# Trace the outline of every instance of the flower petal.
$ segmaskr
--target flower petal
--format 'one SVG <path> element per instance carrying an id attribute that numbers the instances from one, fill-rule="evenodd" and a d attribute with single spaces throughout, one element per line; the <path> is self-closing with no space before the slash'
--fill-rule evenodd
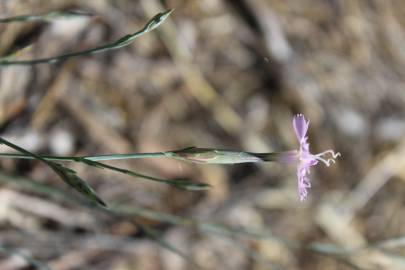
<path id="1" fill-rule="evenodd" d="M 311 187 L 310 179 L 305 175 L 301 175 L 299 176 L 298 177 L 298 189 L 300 200 L 300 201 L 304 201 L 307 197 L 308 193 L 308 188 L 312 188 Z"/>
<path id="2" fill-rule="evenodd" d="M 293 121 L 293 126 L 297 137 L 300 142 L 305 137 L 308 130 L 309 123 L 302 114 L 297 114 L 299 115 L 294 116 Z"/>
<path id="3" fill-rule="evenodd" d="M 311 188 L 311 183 L 309 178 L 308 177 L 309 171 L 311 160 L 308 160 L 308 162 L 302 162 L 298 165 L 297 170 L 298 190 L 299 195 L 300 199 L 301 202 L 305 200 L 307 197 L 308 193 L 308 189 Z"/>

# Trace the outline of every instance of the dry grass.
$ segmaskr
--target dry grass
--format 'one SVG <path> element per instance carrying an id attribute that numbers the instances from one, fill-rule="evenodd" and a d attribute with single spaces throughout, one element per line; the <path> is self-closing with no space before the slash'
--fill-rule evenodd
<path id="1" fill-rule="evenodd" d="M 149 240 L 136 224 L 148 225 L 162 233 L 164 239 L 180 249 L 204 269 L 405 269 L 404 231 L 405 131 L 405 52 L 405 4 L 400 1 L 356 0 L 332 1 L 310 0 L 301 1 L 251 0 L 223 1 L 217 0 L 165 1 L 166 7 L 156 0 L 122 1 L 40 1 L 13 0 L 0 2 L 0 17 L 73 8 L 93 12 L 98 16 L 48 22 L 0 24 L 0 56 L 14 51 L 22 59 L 44 57 L 87 48 L 106 43 L 142 27 L 148 18 L 163 10 L 176 8 L 171 18 L 157 30 L 144 36 L 126 48 L 90 57 L 77 58 L 59 64 L 0 68 L 0 135 L 36 153 L 67 155 L 162 151 L 190 146 L 228 148 L 261 152 L 294 149 L 297 143 L 290 124 L 293 114 L 301 112 L 311 119 L 310 142 L 314 153 L 332 147 L 343 155 L 332 168 L 317 167 L 312 170 L 313 187 L 308 201 L 300 205 L 296 195 L 295 169 L 278 164 L 219 166 L 197 166 L 174 161 L 150 160 L 112 163 L 163 177 L 186 177 L 211 184 L 213 188 L 207 192 L 185 192 L 155 183 L 133 181 L 127 177 L 81 166 L 74 167 L 108 203 L 119 202 L 265 233 L 274 237 L 259 239 L 237 235 L 227 238 L 145 218 L 130 219 L 116 218 L 9 184 L 6 175 L 0 174 L 0 247 L 19 251 L 55 269 L 126 269 L 194 269 L 187 261 Z M 39 182 L 66 189 L 51 172 L 36 162 L 2 160 L 2 171 L 9 175 L 24 175 Z M 29 269 L 29 262 L 17 254 L 3 253 L 0 262 L 0 269 Z"/>

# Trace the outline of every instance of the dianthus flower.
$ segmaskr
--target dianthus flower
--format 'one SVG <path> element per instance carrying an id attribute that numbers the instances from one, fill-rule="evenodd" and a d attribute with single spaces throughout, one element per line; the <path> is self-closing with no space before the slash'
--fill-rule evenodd
<path id="1" fill-rule="evenodd" d="M 256 153 L 240 151 L 206 148 L 191 147 L 175 151 L 164 152 L 164 156 L 197 163 L 214 164 L 228 164 L 245 163 L 268 162 L 279 162 L 297 165 L 298 191 L 300 201 L 307 199 L 308 189 L 312 186 L 308 177 L 311 167 L 321 162 L 328 166 L 332 163 L 335 163 L 335 159 L 340 156 L 340 153 L 336 153 L 332 150 L 327 150 L 318 154 L 311 154 L 309 150 L 309 146 L 307 134 L 310 120 L 306 120 L 302 113 L 293 117 L 293 127 L 299 142 L 299 149 L 285 152 L 261 153 Z M 325 157 L 329 154 L 329 158 Z"/>
<path id="2" fill-rule="evenodd" d="M 321 153 L 315 155 L 310 153 L 308 140 L 307 133 L 309 125 L 309 120 L 306 120 L 302 114 L 299 114 L 293 117 L 293 127 L 297 138 L 299 142 L 299 150 L 295 151 L 295 155 L 290 155 L 290 161 L 294 161 L 297 162 L 297 168 L 298 190 L 300 200 L 303 201 L 307 198 L 308 191 L 306 190 L 311 187 L 311 183 L 308 177 L 311 167 L 321 162 L 328 166 L 332 163 L 335 163 L 335 159 L 340 156 L 340 152 L 336 153 L 332 150 L 327 150 Z M 324 157 L 329 154 L 331 156 L 328 158 Z"/>

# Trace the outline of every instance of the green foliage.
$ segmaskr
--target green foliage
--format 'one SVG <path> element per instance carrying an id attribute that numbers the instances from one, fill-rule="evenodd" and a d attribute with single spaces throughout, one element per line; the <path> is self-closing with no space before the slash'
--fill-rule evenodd
<path id="1" fill-rule="evenodd" d="M 119 49 L 132 43 L 136 38 L 149 32 L 155 29 L 169 17 L 173 10 L 169 10 L 164 12 L 156 14 L 151 20 L 150 19 L 142 29 L 132 34 L 126 35 L 111 43 L 93 48 L 81 51 L 63 54 L 56 56 L 45 58 L 29 60 L 11 60 L 7 57 L 0 58 L 0 66 L 23 65 L 31 65 L 48 63 L 49 64 L 55 63 L 69 59 L 74 57 L 90 55 L 113 50 Z M 18 21 L 16 17 L 6 19 L 1 19 L 6 22 Z M 20 17 L 19 21 L 27 20 L 31 17 L 23 16 L 23 18 Z"/>
<path id="2" fill-rule="evenodd" d="M 54 19 L 61 18 L 83 17 L 92 16 L 93 14 L 88 12 L 80 11 L 52 11 L 47 13 L 35 15 L 30 14 L 26 15 L 22 15 L 5 18 L 0 18 L 0 23 L 25 22 L 30 21 L 50 21 Z"/>
<path id="3" fill-rule="evenodd" d="M 35 159 L 41 161 L 54 171 L 63 181 L 72 187 L 91 202 L 98 204 L 105 207 L 106 205 L 100 197 L 96 193 L 87 183 L 77 176 L 76 172 L 73 170 L 53 161 L 46 160 L 39 155 L 34 154 L 0 137 L 0 144 L 6 145 L 23 154 L 30 156 Z"/>

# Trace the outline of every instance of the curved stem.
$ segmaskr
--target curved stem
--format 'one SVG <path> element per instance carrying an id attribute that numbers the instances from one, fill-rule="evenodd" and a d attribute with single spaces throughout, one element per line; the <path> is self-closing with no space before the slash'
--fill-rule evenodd
<path id="1" fill-rule="evenodd" d="M 127 35 L 120 38 L 114 42 L 108 44 L 93 48 L 81 51 L 63 54 L 56 56 L 45 58 L 36 59 L 30 60 L 9 60 L 6 58 L 0 58 L 0 66 L 21 65 L 32 65 L 44 63 L 54 63 L 62 61 L 74 57 L 86 55 L 90 55 L 107 51 L 119 49 L 132 43 L 136 38 L 153 30 L 161 24 L 170 14 L 174 10 L 170 10 L 163 12 L 156 15 L 150 20 L 147 23 L 142 29 L 132 34 Z"/>

